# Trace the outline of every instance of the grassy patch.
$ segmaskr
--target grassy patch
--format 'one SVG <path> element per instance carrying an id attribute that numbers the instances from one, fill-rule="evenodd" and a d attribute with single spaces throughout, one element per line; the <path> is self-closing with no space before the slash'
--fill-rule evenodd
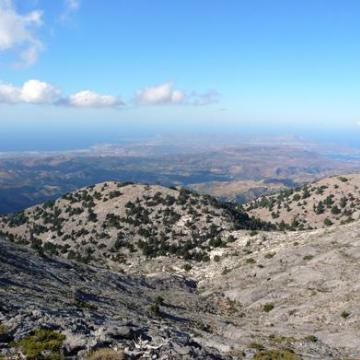
<path id="1" fill-rule="evenodd" d="M 118 351 L 116 351 L 112 349 L 98 349 L 90 354 L 84 359 L 89 360 L 124 360 L 125 358 L 124 352 L 122 350 Z"/>
<path id="2" fill-rule="evenodd" d="M 265 346 L 260 343 L 256 342 L 252 342 L 254 343 L 251 343 L 247 346 L 252 349 L 256 349 L 257 351 L 261 351 L 265 350 Z"/>
<path id="3" fill-rule="evenodd" d="M 290 344 L 295 342 L 297 341 L 296 338 L 292 337 L 290 337 L 279 335 L 271 334 L 269 337 L 270 340 L 276 343 L 282 344 L 287 343 L 285 344 Z"/>
<path id="4" fill-rule="evenodd" d="M 262 351 L 258 352 L 254 355 L 253 360 L 299 360 L 300 358 L 294 354 L 294 353 L 289 350 L 270 350 L 266 351 Z"/>
<path id="5" fill-rule="evenodd" d="M 13 345 L 21 350 L 24 354 L 28 360 L 59 360 L 64 359 L 60 352 L 63 343 L 65 339 L 65 335 L 59 333 L 52 330 L 42 329 L 38 329 L 33 331 L 27 336 L 16 342 Z"/>

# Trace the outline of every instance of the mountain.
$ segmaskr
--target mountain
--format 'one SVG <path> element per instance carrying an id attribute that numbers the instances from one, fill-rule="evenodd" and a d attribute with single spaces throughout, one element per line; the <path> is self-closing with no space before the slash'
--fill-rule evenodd
<path id="1" fill-rule="evenodd" d="M 279 225 L 281 229 L 309 229 L 325 227 L 335 224 L 344 224 L 359 219 L 360 215 L 360 174 L 350 174 L 348 175 L 327 177 L 319 181 L 312 183 L 293 189 L 284 190 L 277 194 L 267 196 L 263 196 L 251 202 L 244 207 L 249 214 Z"/>
<path id="2" fill-rule="evenodd" d="M 32 207 L 22 212 L 1 219 L 0 264 L 0 356 L 10 357 L 22 352 L 29 359 L 104 359 L 106 352 L 109 359 L 246 359 L 262 360 L 358 359 L 360 355 L 358 335 L 360 292 L 354 277 L 359 271 L 360 247 L 360 221 L 301 231 L 278 231 L 268 223 L 251 217 L 239 206 L 219 202 L 213 198 L 177 188 L 110 182 L 106 182 L 70 193 L 57 200 Z M 309 192 L 315 192 L 327 181 L 329 191 L 354 189 L 356 175 L 335 177 L 307 186 Z"/>
<path id="3" fill-rule="evenodd" d="M 235 202 L 241 204 L 249 202 L 258 198 L 263 195 L 277 193 L 281 191 L 295 186 L 296 184 L 290 179 L 273 179 L 269 178 L 265 180 L 251 180 L 223 182 L 213 182 L 201 183 L 192 185 L 192 189 L 203 194 L 209 194 L 221 200 Z"/>
<path id="4" fill-rule="evenodd" d="M 221 204 L 214 198 L 181 189 L 127 183 L 105 182 L 70 193 L 55 201 L 49 201 L 8 217 L 0 218 L 0 232 L 15 242 L 32 247 L 48 254 L 57 255 L 83 262 L 120 269 L 138 263 L 142 257 L 154 257 L 162 255 L 175 255 L 189 260 L 208 261 L 207 253 L 211 248 L 225 245 L 229 240 L 228 231 L 244 228 L 252 229 L 271 228 L 268 224 L 252 219 L 232 205 Z"/>
<path id="5" fill-rule="evenodd" d="M 106 181 L 132 181 L 138 183 L 161 184 L 165 186 L 178 186 L 191 188 L 223 199 L 245 201 L 253 200 L 257 196 L 279 189 L 281 184 L 287 187 L 313 181 L 334 174 L 359 172 L 360 166 L 358 150 L 345 151 L 302 142 L 291 138 L 277 139 L 250 140 L 229 136 L 218 139 L 213 136 L 203 136 L 174 138 L 170 137 L 157 138 L 147 141 L 131 142 L 121 145 L 100 145 L 90 149 L 76 151 L 50 152 L 0 153 L 0 215 L 13 213 L 48 200 L 53 200 L 68 192 L 74 191 L 82 187 Z"/>

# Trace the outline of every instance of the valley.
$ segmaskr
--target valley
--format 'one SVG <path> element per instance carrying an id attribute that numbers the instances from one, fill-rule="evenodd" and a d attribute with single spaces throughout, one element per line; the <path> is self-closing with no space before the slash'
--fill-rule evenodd
<path id="1" fill-rule="evenodd" d="M 200 136 L 189 138 L 151 138 L 142 143 L 134 142 L 124 145 L 102 145 L 83 150 L 53 153 L 49 152 L 7 153 L 0 154 L 0 215 L 19 211 L 47 200 L 52 200 L 64 194 L 82 187 L 106 181 L 132 182 L 186 187 L 201 193 L 213 195 L 219 199 L 245 203 L 262 195 L 277 192 L 281 189 L 293 187 L 331 175 L 355 172 L 360 171 L 360 163 L 356 149 L 333 149 L 330 154 L 327 147 L 290 138 L 249 139 L 235 138 L 216 139 L 212 137 Z"/>
<path id="2" fill-rule="evenodd" d="M 359 270 L 360 228 L 356 205 L 359 198 L 357 190 L 359 176 L 355 174 L 327 178 L 293 191 L 277 195 L 287 203 L 295 195 L 309 191 L 308 202 L 317 196 L 331 196 L 335 205 L 346 194 L 351 192 L 353 199 L 343 210 L 353 209 L 351 221 L 334 221 L 330 226 L 309 217 L 313 229 L 283 229 L 271 218 L 264 215 L 255 216 L 255 200 L 244 206 L 221 202 L 208 195 L 201 195 L 185 189 L 109 181 L 68 193 L 58 199 L 34 206 L 16 214 L 2 217 L 0 222 L 1 240 L 0 314 L 1 336 L 0 352 L 6 357 L 29 351 L 24 345 L 27 336 L 40 337 L 42 331 L 59 340 L 59 348 L 47 351 L 54 358 L 73 358 L 90 359 L 105 350 L 115 359 L 169 359 L 322 359 L 357 359 L 360 355 L 357 333 L 360 321 L 358 285 L 352 278 Z M 304 198 L 296 208 L 297 200 L 291 204 L 296 218 L 309 214 L 302 209 Z"/>

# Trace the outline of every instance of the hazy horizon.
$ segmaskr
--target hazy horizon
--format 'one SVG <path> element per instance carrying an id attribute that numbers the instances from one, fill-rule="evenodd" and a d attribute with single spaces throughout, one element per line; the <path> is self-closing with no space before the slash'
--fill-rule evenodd
<path id="1" fill-rule="evenodd" d="M 296 129 L 277 127 L 249 126 L 224 126 L 220 129 L 214 127 L 202 128 L 201 126 L 190 129 L 186 127 L 175 127 L 154 126 L 147 128 L 124 126 L 110 126 L 105 128 L 91 127 L 80 127 L 76 126 L 67 128 L 55 127 L 34 130 L 26 126 L 21 129 L 3 129 L 0 133 L 0 152 L 45 151 L 63 151 L 85 149 L 101 144 L 109 144 L 120 145 L 135 142 L 148 141 L 156 137 L 174 136 L 179 139 L 190 137 L 208 138 L 214 137 L 231 138 L 231 145 L 239 144 L 246 139 L 260 137 L 276 139 L 280 137 L 289 136 L 297 137 L 305 141 L 312 142 L 322 145 L 330 145 L 360 149 L 360 139 L 356 131 L 349 129 L 325 130 L 314 131 L 310 129 Z"/>
<path id="2" fill-rule="evenodd" d="M 273 1 L 257 0 L 249 2 L 230 0 L 165 2 L 160 0 L 150 3 L 144 0 L 103 2 L 84 0 L 35 1 L 0 0 L 0 151 L 77 149 L 104 142 L 117 143 L 130 136 L 139 138 L 156 134 L 253 134 L 272 135 L 291 134 L 315 141 L 360 147 L 359 70 L 360 50 L 358 44 L 360 29 L 358 22 L 360 4 L 355 1 L 304 1 L 299 3 L 282 0 Z"/>

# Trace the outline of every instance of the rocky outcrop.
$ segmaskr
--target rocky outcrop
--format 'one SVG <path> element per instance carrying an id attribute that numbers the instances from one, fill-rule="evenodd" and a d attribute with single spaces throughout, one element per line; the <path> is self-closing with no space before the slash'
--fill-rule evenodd
<path id="1" fill-rule="evenodd" d="M 194 311 L 199 308 L 199 298 L 196 294 L 196 284 L 180 276 L 131 277 L 105 270 L 54 258 L 41 257 L 32 251 L 0 239 L 0 320 L 1 324 L 0 353 L 9 357 L 22 352 L 22 346 L 13 346 L 37 329 L 42 329 L 55 332 L 65 336 L 59 351 L 66 359 L 82 358 L 91 350 L 107 347 L 123 349 L 129 358 L 137 359 L 149 356 L 154 359 L 182 358 L 195 359 L 227 359 L 219 351 L 194 340 L 194 332 L 201 315 Z"/>

